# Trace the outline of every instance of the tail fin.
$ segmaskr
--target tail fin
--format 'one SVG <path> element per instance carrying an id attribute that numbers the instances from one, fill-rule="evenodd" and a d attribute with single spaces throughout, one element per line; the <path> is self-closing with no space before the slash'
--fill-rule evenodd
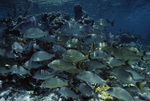
<path id="1" fill-rule="evenodd" d="M 143 50 L 143 55 L 146 56 L 148 54 L 146 54 L 148 50 L 147 48 L 144 52 Z"/>
<path id="2" fill-rule="evenodd" d="M 142 94 L 145 92 L 147 92 L 147 87 L 148 89 L 146 82 L 147 81 L 143 81 L 141 82 L 136 82 L 136 85 L 139 90 Z"/>
<path id="3" fill-rule="evenodd" d="M 114 27 L 114 25 L 115 19 L 111 22 L 111 26 Z"/>

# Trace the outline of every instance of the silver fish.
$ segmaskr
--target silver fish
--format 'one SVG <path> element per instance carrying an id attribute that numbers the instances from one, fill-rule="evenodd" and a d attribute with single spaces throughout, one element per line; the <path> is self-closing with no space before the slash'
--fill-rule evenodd
<path id="1" fill-rule="evenodd" d="M 0 49 L 0 56 L 6 57 L 9 58 L 15 58 L 20 57 L 16 55 L 13 51 L 13 50 Z"/>
<path id="2" fill-rule="evenodd" d="M 56 43 L 56 41 L 57 39 L 55 35 L 47 35 L 38 39 L 39 40 L 43 42 L 51 42 Z"/>
<path id="3" fill-rule="evenodd" d="M 127 84 L 133 84 L 141 93 L 146 92 L 147 86 L 146 85 L 146 81 L 137 81 L 133 79 L 133 78 L 125 69 L 121 68 L 117 68 L 113 69 L 111 73 L 115 76 L 117 77 L 117 79 Z"/>
<path id="4" fill-rule="evenodd" d="M 63 45 L 67 43 L 66 42 L 70 39 L 68 36 L 64 35 L 61 35 L 57 37 L 57 42 L 58 40 L 59 44 Z"/>
<path id="5" fill-rule="evenodd" d="M 27 69 L 31 70 L 32 69 L 36 69 L 42 66 L 42 64 L 39 64 L 39 63 L 28 60 L 28 61 L 25 62 L 23 66 Z"/>
<path id="6" fill-rule="evenodd" d="M 83 67 L 86 67 L 87 69 L 87 66 L 89 70 L 98 69 L 106 69 L 108 67 L 106 65 L 101 62 L 100 62 L 96 60 L 89 60 L 91 61 L 87 61 L 85 62 Z"/>
<path id="7" fill-rule="evenodd" d="M 43 37 L 49 34 L 47 33 L 49 32 L 45 32 L 37 28 L 31 28 L 27 30 L 26 31 L 23 36 L 24 38 L 35 39 Z"/>
<path id="8" fill-rule="evenodd" d="M 79 98 L 79 95 L 75 94 L 73 91 L 66 87 L 61 87 L 63 88 L 60 88 L 59 92 L 61 93 L 59 94 L 63 94 L 60 96 L 68 97 Z"/>
<path id="9" fill-rule="evenodd" d="M 13 74 L 25 75 L 28 74 L 30 75 L 30 71 L 27 70 L 21 66 L 15 65 L 14 65 L 10 68 L 10 72 Z"/>
<path id="10" fill-rule="evenodd" d="M 39 70 L 37 71 L 36 71 L 32 77 L 38 80 L 45 80 L 53 77 L 54 75 L 55 77 L 55 72 L 53 71 L 54 72 L 49 72 L 46 70 Z"/>
<path id="11" fill-rule="evenodd" d="M 121 80 L 123 82 L 128 84 L 132 84 L 136 85 L 136 81 L 134 80 L 133 79 L 129 74 L 129 73 L 122 68 L 118 68 L 120 67 L 113 69 L 111 73 L 115 76 L 117 77 L 117 79 Z"/>
<path id="12" fill-rule="evenodd" d="M 107 58 L 107 59 L 106 63 L 107 62 L 109 66 L 113 68 L 113 67 L 125 65 L 125 61 L 123 60 L 112 57 Z"/>
<path id="13" fill-rule="evenodd" d="M 83 40 L 83 43 L 88 45 L 91 44 L 97 40 L 98 35 L 94 34 L 89 34 L 85 36 L 84 36 L 82 40 Z"/>
<path id="14" fill-rule="evenodd" d="M 87 57 L 89 56 L 87 56 L 82 53 L 78 51 L 73 49 L 70 49 L 66 51 L 63 55 L 63 59 L 69 62 L 76 63 L 89 58 Z"/>
<path id="15" fill-rule="evenodd" d="M 77 78 L 84 81 L 92 83 L 98 83 L 99 84 L 106 83 L 106 81 L 104 81 L 101 77 L 94 73 L 90 71 L 85 71 L 77 75 Z"/>
<path id="16" fill-rule="evenodd" d="M 63 60 L 59 59 L 60 60 L 54 60 L 50 63 L 48 64 L 48 68 L 49 67 L 55 70 L 65 71 L 72 70 L 73 70 L 77 67 L 71 63 L 67 62 Z"/>
<path id="17" fill-rule="evenodd" d="M 0 73 L 9 73 L 10 71 L 10 70 L 2 66 L 0 66 Z"/>
<path id="18" fill-rule="evenodd" d="M 80 43 L 80 42 L 77 38 L 73 38 L 69 40 L 68 40 L 65 45 L 67 48 L 75 48 L 79 47 Z"/>
<path id="19" fill-rule="evenodd" d="M 17 52 L 22 53 L 25 49 L 22 45 L 17 42 L 14 42 L 12 45 L 12 49 Z"/>
<path id="20" fill-rule="evenodd" d="M 76 36 L 76 34 L 80 34 L 81 37 L 81 32 L 84 31 L 84 26 L 78 23 L 79 22 L 72 21 L 70 21 L 66 23 L 60 28 L 60 31 L 59 29 L 57 33 L 59 34 L 57 35 L 63 35 L 72 36 Z"/>
<path id="21" fill-rule="evenodd" d="M 54 52 L 62 53 L 60 54 L 62 55 L 65 51 L 66 53 L 66 49 L 60 45 L 53 45 L 52 48 Z"/>
<path id="22" fill-rule="evenodd" d="M 119 99 L 119 100 L 128 101 L 134 101 L 133 97 L 131 96 L 129 92 L 124 89 L 120 87 L 111 87 L 111 88 L 106 91 L 106 92 L 112 96 L 113 96 Z"/>
<path id="23" fill-rule="evenodd" d="M 41 85 L 41 87 L 46 88 L 52 88 L 63 87 L 68 85 L 68 81 L 66 80 L 61 79 L 57 77 L 53 77 L 53 78 L 48 79 L 44 81 Z"/>
<path id="24" fill-rule="evenodd" d="M 90 54 L 90 58 L 93 59 L 101 60 L 105 60 L 111 56 L 105 52 L 100 50 L 97 50 L 91 53 Z"/>
<path id="25" fill-rule="evenodd" d="M 134 80 L 139 81 L 144 80 L 144 77 L 135 71 L 133 70 L 128 70 L 130 69 L 126 70 L 127 72 L 131 73 Z"/>
<path id="26" fill-rule="evenodd" d="M 91 87 L 84 83 L 81 83 L 78 88 L 79 90 L 79 91 L 88 96 L 93 96 L 94 94 L 94 92 L 93 92 Z"/>
<path id="27" fill-rule="evenodd" d="M 111 26 L 112 26 L 113 28 L 115 20 L 112 21 L 112 22 L 107 19 L 100 18 L 102 19 L 97 20 L 95 23 L 93 27 L 100 30 L 104 30 L 106 28 L 104 27 Z"/>
<path id="28" fill-rule="evenodd" d="M 36 62 L 44 61 L 52 59 L 55 55 L 53 54 L 48 53 L 44 51 L 39 51 L 37 52 L 32 55 L 30 60 Z"/>

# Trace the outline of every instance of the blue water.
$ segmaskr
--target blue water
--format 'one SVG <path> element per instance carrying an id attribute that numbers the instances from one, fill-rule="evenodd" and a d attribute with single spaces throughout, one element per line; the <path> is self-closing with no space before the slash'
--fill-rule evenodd
<path id="1" fill-rule="evenodd" d="M 63 11 L 67 13 L 71 16 L 73 17 L 74 15 L 73 10 L 73 6 L 76 4 L 81 4 L 84 11 L 85 10 L 88 14 L 89 16 L 95 20 L 102 18 L 105 18 L 111 20 L 115 19 L 115 25 L 113 28 L 109 27 L 108 30 L 110 30 L 113 34 L 117 34 L 120 31 L 124 32 L 128 32 L 135 35 L 139 34 L 144 37 L 145 37 L 150 34 L 150 0 L 0 0 L 0 17 L 6 17 L 8 13 L 12 14 L 13 16 L 14 12 L 14 8 L 17 8 L 16 13 L 17 17 L 20 13 L 21 14 L 26 11 L 27 8 L 28 13 L 32 14 L 46 12 Z"/>

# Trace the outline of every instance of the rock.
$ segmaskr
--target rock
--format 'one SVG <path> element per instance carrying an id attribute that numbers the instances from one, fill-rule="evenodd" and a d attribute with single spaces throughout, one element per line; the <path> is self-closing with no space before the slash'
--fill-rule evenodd
<path id="1" fill-rule="evenodd" d="M 88 16 L 88 14 L 84 11 L 82 9 L 81 5 L 78 5 L 78 4 L 74 6 L 74 15 L 75 13 L 74 19 L 77 21 L 81 19 L 87 18 Z"/>

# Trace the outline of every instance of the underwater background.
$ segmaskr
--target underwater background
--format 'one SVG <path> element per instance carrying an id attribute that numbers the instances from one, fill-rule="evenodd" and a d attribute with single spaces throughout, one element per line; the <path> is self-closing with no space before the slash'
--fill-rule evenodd
<path id="1" fill-rule="evenodd" d="M 0 0 L 0 101 L 150 101 L 150 25 L 150 0 Z"/>
<path id="2" fill-rule="evenodd" d="M 91 0 L 93 1 L 89 0 L 0 0 L 0 17 L 6 17 L 8 13 L 14 15 L 14 11 L 16 8 L 16 16 L 17 16 L 21 13 L 25 12 L 27 9 L 28 13 L 35 14 L 44 12 L 59 11 L 63 11 L 67 13 L 71 16 L 73 16 L 73 6 L 76 4 L 80 4 L 85 11 L 89 14 L 89 16 L 95 20 L 100 19 L 98 18 L 103 18 L 111 20 L 115 19 L 115 24 L 114 28 L 110 28 L 110 29 L 114 34 L 118 32 L 119 31 L 124 31 L 129 32 L 133 34 L 138 34 L 142 36 L 142 37 L 146 37 L 150 32 L 149 28 L 150 24 L 150 20 L 149 18 L 150 14 L 149 9 L 150 11 L 150 1 L 148 0 Z"/>

